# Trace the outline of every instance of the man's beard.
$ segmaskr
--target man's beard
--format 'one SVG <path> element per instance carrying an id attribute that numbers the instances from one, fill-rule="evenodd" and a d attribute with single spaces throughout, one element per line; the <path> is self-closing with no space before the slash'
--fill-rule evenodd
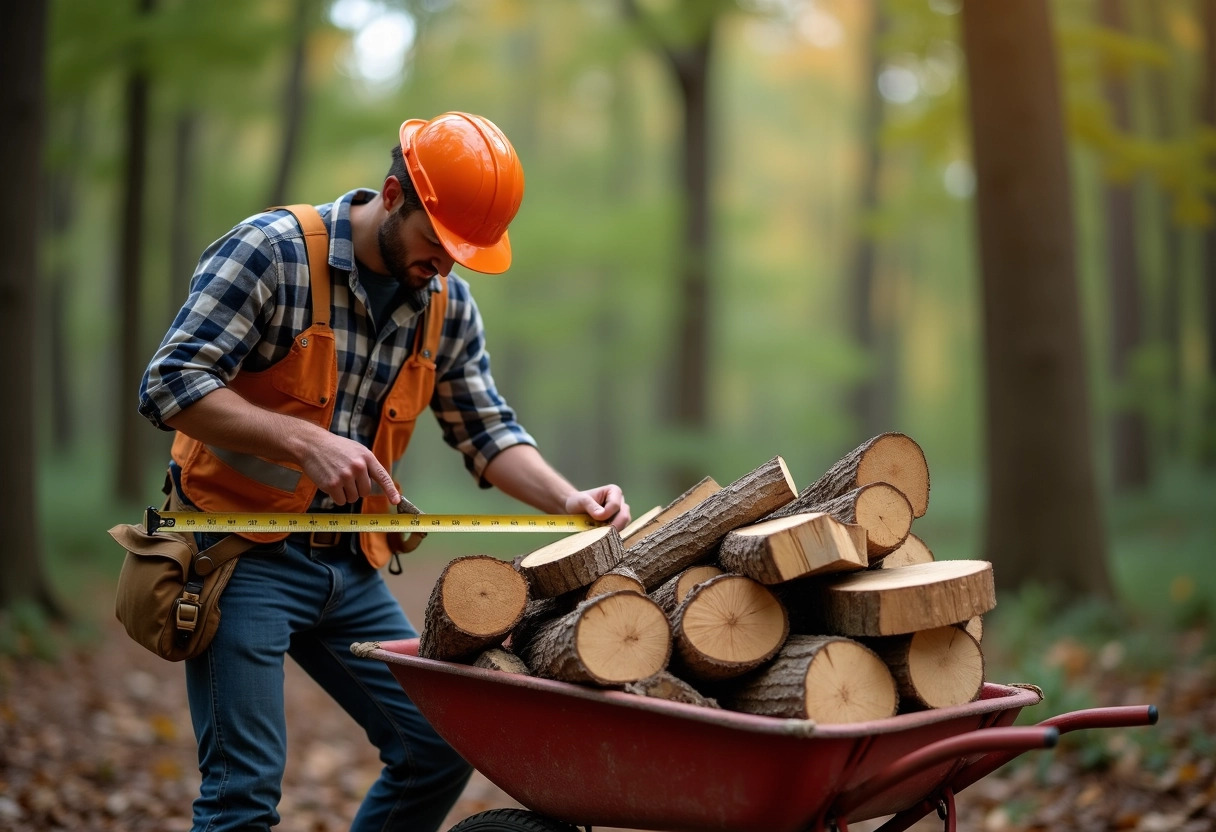
<path id="1" fill-rule="evenodd" d="M 378 241 L 379 251 L 388 275 L 411 288 L 416 288 L 408 272 L 409 268 L 409 254 L 404 244 L 401 240 L 398 229 L 404 220 L 398 211 L 393 211 L 378 228 Z"/>

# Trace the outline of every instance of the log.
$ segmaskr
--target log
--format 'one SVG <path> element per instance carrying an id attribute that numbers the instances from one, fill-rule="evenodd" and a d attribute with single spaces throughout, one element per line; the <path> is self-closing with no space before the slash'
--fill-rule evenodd
<path id="1" fill-rule="evenodd" d="M 663 506 L 655 506 L 633 520 L 623 529 L 619 531 L 623 542 L 640 529 L 648 525 L 657 515 L 663 511 Z"/>
<path id="2" fill-rule="evenodd" d="M 621 591 L 631 591 L 645 595 L 645 588 L 641 581 L 631 568 L 617 566 L 594 580 L 586 589 L 583 594 L 583 598 L 587 599 L 610 592 Z"/>
<path id="3" fill-rule="evenodd" d="M 965 631 L 971 635 L 977 642 L 982 642 L 983 632 L 983 621 L 982 616 L 977 615 L 969 619 L 961 625 Z"/>
<path id="4" fill-rule="evenodd" d="M 881 559 L 873 568 L 881 568 L 886 569 L 931 562 L 935 560 L 933 553 L 925 543 L 915 533 L 909 533 L 904 542 L 896 549 Z"/>
<path id="5" fill-rule="evenodd" d="M 697 505 L 713 494 L 721 490 L 721 486 L 711 477 L 707 476 L 687 490 L 644 523 L 632 529 L 627 528 L 628 534 L 622 533 L 622 538 L 626 548 L 637 542 L 658 527 Z"/>
<path id="6" fill-rule="evenodd" d="M 881 658 L 891 671 L 903 704 L 911 709 L 947 707 L 971 702 L 979 697 L 984 679 L 984 659 L 978 642 L 963 628 L 956 626 L 944 626 L 906 635 L 866 640 L 866 644 Z"/>
<path id="7" fill-rule="evenodd" d="M 680 679 L 668 671 L 664 670 L 650 677 L 624 686 L 623 690 L 628 693 L 711 708 L 721 708 L 715 699 L 703 695 L 688 683 Z"/>
<path id="8" fill-rule="evenodd" d="M 870 570 L 838 578 L 796 582 L 785 585 L 781 596 L 784 603 L 797 613 L 790 613 L 796 631 L 808 630 L 854 637 L 900 635 L 958 623 L 991 610 L 996 604 L 992 567 L 987 561 L 957 560 L 920 564 L 893 569 Z"/>
<path id="9" fill-rule="evenodd" d="M 650 597 L 669 615 L 673 614 L 694 586 L 722 574 L 723 570 L 711 564 L 702 564 L 686 568 L 666 581 L 650 593 Z"/>
<path id="10" fill-rule="evenodd" d="M 597 578 L 617 566 L 624 552 L 618 531 L 613 526 L 603 526 L 564 537 L 524 556 L 519 562 L 519 570 L 527 579 L 534 598 L 555 597 L 589 585 Z"/>
<path id="11" fill-rule="evenodd" d="M 735 529 L 755 522 L 794 499 L 796 490 L 783 459 L 778 456 L 732 483 L 646 535 L 626 551 L 621 564 L 633 569 L 649 591 L 685 568 L 707 558 L 725 535 Z"/>
<path id="12" fill-rule="evenodd" d="M 780 649 L 789 633 L 788 617 L 783 606 L 770 590 L 751 578 L 727 573 L 695 585 L 671 617 L 672 630 L 675 641 L 675 659 L 683 676 L 699 680 L 712 681 L 734 678 L 755 669 L 771 659 Z"/>
<path id="13" fill-rule="evenodd" d="M 794 635 L 790 637 L 771 664 L 757 673 L 731 686 L 717 697 L 723 707 L 749 713 L 795 719 L 809 719 L 821 724 L 861 722 L 894 716 L 898 708 L 896 684 L 886 665 L 872 650 L 853 640 L 839 637 Z"/>
<path id="14" fill-rule="evenodd" d="M 809 506 L 821 504 L 864 485 L 877 482 L 889 483 L 903 493 L 908 499 L 915 517 L 922 517 L 926 512 L 929 498 L 930 484 L 927 462 L 920 446 L 909 437 L 901 433 L 890 432 L 878 435 L 860 445 L 837 462 L 820 478 L 800 492 L 799 499 Z"/>
<path id="15" fill-rule="evenodd" d="M 518 646 L 529 643 L 543 625 L 572 611 L 579 602 L 574 592 L 554 598 L 535 599 L 528 603 L 520 620 L 512 631 L 510 638 L 510 645 L 513 652 L 519 653 Z"/>
<path id="16" fill-rule="evenodd" d="M 528 601 L 528 583 L 509 563 L 485 555 L 475 555 L 455 558 L 444 569 L 434 586 L 424 614 L 424 624 L 417 653 L 424 658 L 449 660 L 468 657 L 501 643 L 521 619 Z"/>
<path id="17" fill-rule="evenodd" d="M 493 648 L 480 654 L 474 662 L 473 666 L 481 668 L 524 675 L 532 675 L 526 664 L 517 656 L 513 653 L 500 648 Z"/>
<path id="18" fill-rule="evenodd" d="M 856 525 L 844 525 L 827 513 L 807 513 L 766 521 L 730 532 L 724 538 L 719 548 L 719 563 L 727 570 L 745 575 L 765 584 L 777 584 L 805 576 L 863 569 L 868 565 L 865 529 Z"/>
<path id="19" fill-rule="evenodd" d="M 628 590 L 599 596 L 583 602 L 565 616 L 542 624 L 528 643 L 513 648 L 537 676 L 565 681 L 610 686 L 627 684 L 653 675 L 666 667 L 671 655 L 672 644 L 670 624 L 660 608 L 647 597 Z"/>
<path id="20" fill-rule="evenodd" d="M 799 513 L 828 513 L 841 523 L 861 525 L 866 533 L 866 550 L 869 564 L 873 564 L 903 543 L 909 532 L 913 519 L 912 508 L 906 497 L 894 487 L 885 483 L 873 483 L 862 486 L 823 503 L 807 506 L 797 511 L 791 511 L 793 503 L 771 514 L 768 519 L 784 518 Z M 794 502 L 801 505 L 802 497 Z"/>

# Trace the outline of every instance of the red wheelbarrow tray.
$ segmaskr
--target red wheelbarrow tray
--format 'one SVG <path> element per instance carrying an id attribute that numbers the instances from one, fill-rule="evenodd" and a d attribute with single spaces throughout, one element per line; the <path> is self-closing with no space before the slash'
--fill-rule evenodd
<path id="1" fill-rule="evenodd" d="M 1059 732 L 1092 727 L 1125 727 L 1155 723 L 1155 706 L 1101 708 L 1061 715 L 1032 727 L 1009 728 L 1023 708 L 1041 702 L 1041 690 L 1031 685 L 985 684 L 977 702 L 859 723 L 827 725 L 720 710 L 419 657 L 417 639 L 351 646 L 360 655 L 385 661 L 406 693 L 443 738 L 483 775 L 526 808 L 566 823 L 676 832 L 799 832 L 894 814 L 882 832 L 903 830 L 940 805 L 953 804 L 953 794 L 1029 749 L 1053 746 Z"/>

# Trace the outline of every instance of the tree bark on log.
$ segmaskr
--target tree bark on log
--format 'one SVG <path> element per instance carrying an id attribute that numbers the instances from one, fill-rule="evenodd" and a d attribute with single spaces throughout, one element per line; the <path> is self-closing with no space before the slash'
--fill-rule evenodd
<path id="1" fill-rule="evenodd" d="M 676 657 L 681 675 L 700 680 L 713 681 L 734 678 L 755 669 L 771 659 L 781 648 L 789 632 L 788 615 L 774 594 L 757 581 L 741 575 L 723 574 L 693 587 L 671 618 Z"/>
<path id="2" fill-rule="evenodd" d="M 996 601 L 991 564 L 985 561 L 941 561 L 886 570 L 870 570 L 833 580 L 793 582 L 782 586 L 781 598 L 790 610 L 795 631 L 829 633 L 853 637 L 899 635 L 964 622 L 995 607 Z"/>
<path id="3" fill-rule="evenodd" d="M 934 562 L 935 558 L 930 548 L 915 533 L 909 533 L 904 542 L 895 550 L 878 561 L 872 568 L 890 569 L 922 563 Z"/>
<path id="4" fill-rule="evenodd" d="M 712 708 L 720 708 L 719 703 L 714 699 L 703 695 L 691 685 L 668 671 L 665 670 L 643 680 L 625 685 L 624 691 L 638 695 Z"/>
<path id="5" fill-rule="evenodd" d="M 868 564 L 866 534 L 862 526 L 842 524 L 827 513 L 807 513 L 766 521 L 730 532 L 724 538 L 719 548 L 718 562 L 727 570 L 748 576 L 764 584 L 777 584 L 804 576 L 865 569 Z"/>
<path id="6" fill-rule="evenodd" d="M 418 652 L 420 657 L 445 660 L 464 658 L 500 644 L 520 621 L 528 601 L 528 584 L 508 563 L 483 554 L 453 559 L 444 569 L 434 586 L 426 608 Z"/>
<path id="7" fill-rule="evenodd" d="M 809 719 L 822 724 L 835 724 L 866 721 L 894 716 L 898 708 L 898 696 L 895 682 L 886 665 L 872 650 L 853 640 L 829 636 L 794 636 L 790 637 L 770 665 L 744 681 L 729 686 L 717 697 L 724 707 L 749 713 L 795 719 Z"/>
<path id="8" fill-rule="evenodd" d="M 710 564 L 702 564 L 690 567 L 673 576 L 651 592 L 650 596 L 664 611 L 669 616 L 673 614 L 694 586 L 724 573 L 722 569 Z"/>
<path id="9" fill-rule="evenodd" d="M 916 517 L 922 517 L 927 511 L 930 486 L 928 467 L 923 451 L 917 443 L 905 434 L 892 432 L 878 435 L 865 442 L 836 462 L 823 476 L 800 492 L 798 499 L 808 505 L 821 504 L 864 485 L 879 482 L 890 484 L 906 496 Z"/>
<path id="10" fill-rule="evenodd" d="M 801 513 L 826 513 L 843 523 L 863 526 L 866 534 L 866 550 L 869 564 L 873 564 L 904 543 L 914 518 L 911 504 L 903 493 L 887 483 L 871 483 L 852 490 L 825 502 L 811 505 L 808 499 L 800 497 L 765 519 L 778 519 Z"/>
<path id="11" fill-rule="evenodd" d="M 481 653 L 473 663 L 474 667 L 524 675 L 532 675 L 525 662 L 512 652 L 499 648 L 492 648 Z"/>
<path id="12" fill-rule="evenodd" d="M 581 603 L 571 612 L 560 618 L 542 624 L 529 642 L 512 648 L 537 676 L 572 682 L 609 686 L 630 683 L 653 675 L 666 667 L 671 655 L 672 642 L 669 622 L 659 607 L 647 597 L 630 591 L 623 591 L 600 596 Z"/>
<path id="13" fill-rule="evenodd" d="M 629 530 L 629 535 L 621 534 L 626 548 L 642 539 L 646 535 L 654 531 L 661 525 L 682 514 L 721 490 L 721 486 L 711 477 L 707 476 L 688 489 L 652 517 L 647 522 Z"/>
<path id="14" fill-rule="evenodd" d="M 944 626 L 906 635 L 866 640 L 865 644 L 876 652 L 892 672 L 903 705 L 915 708 L 937 708 L 964 704 L 979 698 L 984 679 L 984 659 L 979 644 L 964 628 L 957 626 Z"/>
<path id="15" fill-rule="evenodd" d="M 567 536 L 524 556 L 519 562 L 518 569 L 528 580 L 534 599 L 555 597 L 586 586 L 618 565 L 624 553 L 618 531 L 613 526 L 603 526 Z"/>
<path id="16" fill-rule="evenodd" d="M 633 569 L 649 591 L 685 568 L 709 556 L 725 534 L 739 527 L 753 523 L 794 499 L 796 491 L 784 461 L 778 456 L 719 491 L 645 536 L 625 552 L 622 564 Z"/>

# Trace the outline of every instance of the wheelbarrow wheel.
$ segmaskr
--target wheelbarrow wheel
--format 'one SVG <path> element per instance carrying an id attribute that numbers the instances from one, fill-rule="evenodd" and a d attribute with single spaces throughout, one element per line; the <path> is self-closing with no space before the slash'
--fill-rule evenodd
<path id="1" fill-rule="evenodd" d="M 450 828 L 449 832 L 578 832 L 578 827 L 561 822 L 530 811 L 519 809 L 497 809 L 483 812 L 469 817 Z"/>

